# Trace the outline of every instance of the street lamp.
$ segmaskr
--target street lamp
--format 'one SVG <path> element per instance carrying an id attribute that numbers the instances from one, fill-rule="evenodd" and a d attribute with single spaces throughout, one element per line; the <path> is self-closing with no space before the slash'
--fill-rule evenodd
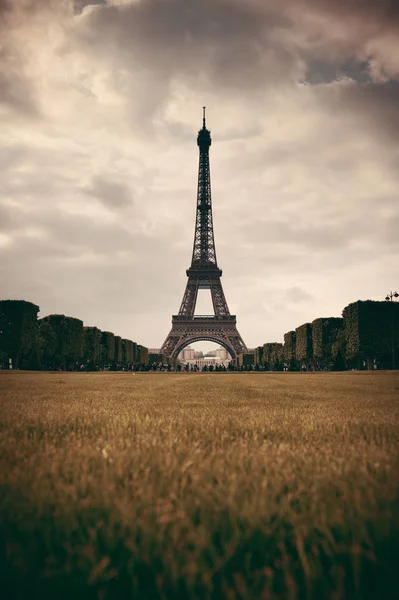
<path id="1" fill-rule="evenodd" d="M 392 292 L 392 291 L 386 296 L 385 300 L 388 301 L 393 301 L 393 298 L 395 298 L 395 299 L 399 297 L 399 293 L 395 291 L 396 292 Z"/>
<path id="2" fill-rule="evenodd" d="M 393 317 L 394 313 L 393 305 L 392 304 L 391 313 L 391 341 L 392 363 L 392 370 L 394 370 L 395 366 L 395 356 L 394 335 L 394 321 Z M 395 292 L 391 291 L 390 292 L 385 298 L 385 300 L 392 303 L 399 297 L 399 294 L 396 290 Z"/>

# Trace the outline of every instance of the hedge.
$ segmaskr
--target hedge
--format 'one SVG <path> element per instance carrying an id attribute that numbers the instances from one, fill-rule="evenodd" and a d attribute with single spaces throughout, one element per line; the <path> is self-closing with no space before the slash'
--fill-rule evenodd
<path id="1" fill-rule="evenodd" d="M 165 354 L 159 353 L 149 353 L 148 363 L 151 365 L 155 363 L 157 364 L 161 363 L 162 365 L 167 364 L 167 358 Z"/>
<path id="2" fill-rule="evenodd" d="M 296 331 L 290 331 L 284 334 L 284 356 L 285 360 L 289 362 L 296 358 Z"/>
<path id="3" fill-rule="evenodd" d="M 108 365 L 114 361 L 115 355 L 115 346 L 114 337 L 115 337 L 113 333 L 108 331 L 104 331 L 101 336 L 102 356 L 102 361 L 104 365 Z"/>
<path id="4" fill-rule="evenodd" d="M 82 368 L 82 361 L 93 366 L 101 366 L 119 363 L 131 364 L 140 362 L 144 364 L 148 363 L 148 349 L 144 346 L 139 346 L 131 340 L 123 339 L 110 332 L 102 332 L 96 327 L 83 327 L 83 322 L 79 319 L 59 314 L 50 315 L 38 320 L 39 307 L 31 302 L 20 300 L 0 300 L 0 365 L 8 369 L 10 357 L 14 368 L 20 367 L 25 368 Z"/>
<path id="5" fill-rule="evenodd" d="M 91 363 L 94 365 L 98 365 L 102 360 L 102 348 L 101 344 L 102 332 L 96 327 L 83 327 L 83 356 L 86 363 Z"/>
<path id="6" fill-rule="evenodd" d="M 343 309 L 343 318 L 332 317 L 315 319 L 312 324 L 306 323 L 284 335 L 284 345 L 275 342 L 256 347 L 253 353 L 239 359 L 248 363 L 276 368 L 285 360 L 295 366 L 295 358 L 307 364 L 313 359 L 320 363 L 334 361 L 334 369 L 339 364 L 344 367 L 343 356 L 349 361 L 367 361 L 370 366 L 372 360 L 379 360 L 380 366 L 390 367 L 392 363 L 392 342 L 396 356 L 396 367 L 399 361 L 399 303 L 391 302 L 362 301 L 358 300 Z M 50 315 L 37 321 L 39 307 L 30 302 L 19 300 L 1 300 L 0 305 L 0 363 L 8 367 L 8 357 L 13 359 L 14 367 L 32 365 L 34 355 L 38 364 L 66 367 L 83 360 L 97 364 L 148 364 L 149 356 L 146 347 L 108 332 L 102 332 L 96 327 L 84 327 L 81 320 L 63 315 Z"/>
<path id="7" fill-rule="evenodd" d="M 271 356 L 272 351 L 275 344 L 276 343 L 265 343 L 263 346 L 263 361 L 265 365 L 266 366 L 270 366 Z"/>
<path id="8" fill-rule="evenodd" d="M 344 363 L 346 354 L 346 346 L 345 327 L 338 331 L 337 336 L 335 341 L 332 345 L 332 353 L 335 363 L 337 360 L 340 356 L 341 365 Z"/>
<path id="9" fill-rule="evenodd" d="M 271 368 L 275 368 L 281 366 L 284 361 L 284 348 L 282 343 L 275 343 L 272 349 L 270 354 L 271 362 Z"/>
<path id="10" fill-rule="evenodd" d="M 39 322 L 39 348 L 42 366 L 54 368 L 55 366 L 57 349 L 58 347 L 57 334 L 54 328 L 52 327 L 51 322 L 41 319 Z"/>
<path id="11" fill-rule="evenodd" d="M 147 364 L 148 362 L 149 357 L 148 348 L 144 346 L 140 345 L 137 345 L 137 360 L 136 362 L 140 364 Z"/>
<path id="12" fill-rule="evenodd" d="M 126 339 L 122 339 L 124 354 L 123 359 L 124 357 L 124 364 L 132 364 L 134 360 L 134 345 L 133 341 Z"/>
<path id="13" fill-rule="evenodd" d="M 114 360 L 117 364 L 121 364 L 122 362 L 122 348 L 121 337 L 119 336 L 114 336 L 114 347 L 115 349 Z"/>
<path id="14" fill-rule="evenodd" d="M 283 344 L 275 342 L 271 343 L 267 343 L 263 345 L 263 362 L 266 368 L 272 369 L 280 366 L 284 359 L 283 355 L 284 351 Z"/>
<path id="15" fill-rule="evenodd" d="M 338 334 L 344 327 L 344 318 L 329 317 L 324 318 L 319 318 L 314 320 L 311 325 L 312 327 L 312 353 L 314 359 L 320 362 L 328 363 L 335 358 L 337 349 L 333 346 L 336 343 Z"/>
<path id="16" fill-rule="evenodd" d="M 241 367 L 246 366 L 250 366 L 254 364 L 254 354 L 252 353 L 239 353 L 237 359 L 238 357 L 238 366 Z"/>
<path id="17" fill-rule="evenodd" d="M 254 353 L 254 364 L 256 365 L 263 366 L 263 346 L 259 346 L 255 348 Z"/>
<path id="18" fill-rule="evenodd" d="M 312 327 L 310 323 L 306 323 L 295 329 L 296 335 L 296 359 L 300 361 L 310 361 L 312 358 Z"/>
<path id="19" fill-rule="evenodd" d="M 63 315 L 49 315 L 40 321 L 50 326 L 53 331 L 51 336 L 55 336 L 55 351 L 51 359 L 59 364 L 61 363 L 64 368 L 68 368 L 82 358 L 83 354 L 83 323 L 81 320 Z M 48 357 L 48 350 L 46 347 L 45 351 Z"/>
<path id="20" fill-rule="evenodd" d="M 399 303 L 383 301 L 379 302 L 370 300 L 364 301 L 359 300 L 344 307 L 343 314 L 345 328 L 346 350 L 346 359 L 351 360 L 365 360 L 369 362 L 374 359 L 385 361 L 389 367 L 392 351 L 392 340 L 397 354 L 399 343 Z"/>
<path id="21" fill-rule="evenodd" d="M 39 344 L 39 330 L 37 320 L 37 315 L 40 307 L 32 303 L 22 300 L 4 300 L 0 302 L 0 362 L 8 366 L 8 358 L 12 359 L 14 368 L 18 367 L 20 359 L 25 359 L 27 362 L 32 352 L 37 352 Z"/>

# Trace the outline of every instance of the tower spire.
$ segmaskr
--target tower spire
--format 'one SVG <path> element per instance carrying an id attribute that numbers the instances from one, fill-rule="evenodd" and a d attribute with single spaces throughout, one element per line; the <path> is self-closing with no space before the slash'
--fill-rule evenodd
<path id="1" fill-rule="evenodd" d="M 191 267 L 217 267 L 213 227 L 210 173 L 209 151 L 212 141 L 210 132 L 206 127 L 206 117 L 205 113 L 206 107 L 203 107 L 203 127 L 198 131 L 197 142 L 199 149 L 199 158 L 198 179 L 196 220 L 192 261 Z"/>

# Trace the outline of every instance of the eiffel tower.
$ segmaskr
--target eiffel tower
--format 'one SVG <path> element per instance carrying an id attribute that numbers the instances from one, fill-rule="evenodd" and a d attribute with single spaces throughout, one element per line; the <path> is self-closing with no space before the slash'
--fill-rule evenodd
<path id="1" fill-rule="evenodd" d="M 203 107 L 203 128 L 198 132 L 197 143 L 199 150 L 199 163 L 196 220 L 193 251 L 191 265 L 186 272 L 188 280 L 178 315 L 172 315 L 172 327 L 161 349 L 161 353 L 169 357 L 176 358 L 183 348 L 193 342 L 206 340 L 217 343 L 224 347 L 235 361 L 239 353 L 247 352 L 247 348 L 236 327 L 236 316 L 230 314 L 221 283 L 222 270 L 217 265 L 213 226 L 211 195 L 209 151 L 211 144 L 211 137 L 210 132 L 206 127 L 205 107 Z M 197 297 L 199 289 L 210 289 L 214 311 L 214 315 L 194 316 Z"/>

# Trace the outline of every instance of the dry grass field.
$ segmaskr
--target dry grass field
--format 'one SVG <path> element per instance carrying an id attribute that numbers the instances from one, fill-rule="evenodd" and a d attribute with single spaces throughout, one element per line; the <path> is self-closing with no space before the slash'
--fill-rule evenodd
<path id="1" fill-rule="evenodd" d="M 0 372 L 1 419 L 0 464 L 0 587 L 5 598 L 166 599 L 178 598 L 225 599 L 398 599 L 399 595 L 399 373 L 239 374 L 157 374 L 101 373 L 97 374 Z"/>

